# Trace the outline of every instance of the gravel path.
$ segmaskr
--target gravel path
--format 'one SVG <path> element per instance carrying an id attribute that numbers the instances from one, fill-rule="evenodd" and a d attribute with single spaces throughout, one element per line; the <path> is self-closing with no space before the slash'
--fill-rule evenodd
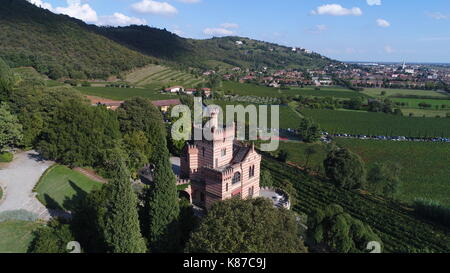
<path id="1" fill-rule="evenodd" d="M 21 153 L 15 155 L 14 161 L 8 164 L 0 165 L 0 184 L 4 191 L 4 197 L 0 203 L 0 212 L 5 211 L 24 209 L 38 214 L 40 219 L 47 220 L 51 218 L 50 212 L 37 199 L 32 191 L 35 185 L 44 172 L 54 163 L 52 162 L 42 160 L 35 151 L 29 151 Z"/>

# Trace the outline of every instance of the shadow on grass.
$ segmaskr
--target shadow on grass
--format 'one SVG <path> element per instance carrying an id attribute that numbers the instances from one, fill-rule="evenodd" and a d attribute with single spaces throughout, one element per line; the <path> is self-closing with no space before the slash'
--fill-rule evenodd
<path id="1" fill-rule="evenodd" d="M 71 180 L 69 180 L 69 184 L 71 188 L 75 191 L 75 194 L 70 198 L 65 197 L 67 198 L 63 201 L 63 205 L 65 209 L 71 211 L 75 209 L 81 204 L 82 200 L 86 200 L 88 193 L 77 185 Z"/>

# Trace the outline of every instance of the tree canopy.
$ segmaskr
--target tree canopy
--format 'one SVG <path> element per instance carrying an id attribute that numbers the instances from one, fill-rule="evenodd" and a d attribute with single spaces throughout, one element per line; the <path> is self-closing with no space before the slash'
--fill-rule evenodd
<path id="1" fill-rule="evenodd" d="M 163 144 L 156 147 L 152 162 L 154 166 L 153 177 L 153 181 L 147 189 L 144 198 L 145 207 L 143 226 L 151 249 L 156 252 L 172 252 L 177 250 L 179 241 L 178 226 L 178 219 L 180 211 L 179 207 L 178 194 L 176 184 L 176 178 L 172 170 L 172 166 L 169 160 L 169 154 L 164 141 Z"/>
<path id="2" fill-rule="evenodd" d="M 22 126 L 19 122 L 16 116 L 15 116 L 10 113 L 8 105 L 5 103 L 0 103 L 0 152 L 9 147 L 16 146 L 21 143 L 22 137 Z"/>
<path id="3" fill-rule="evenodd" d="M 76 100 L 71 100 L 57 106 L 53 113 L 53 117 L 49 122 L 41 134 L 37 149 L 43 156 L 69 166 L 99 166 L 102 161 L 101 159 L 107 157 L 106 151 L 115 147 L 121 137 L 119 126 L 115 113 L 107 110 L 104 106 L 93 107 Z"/>
<path id="4" fill-rule="evenodd" d="M 304 141 L 310 143 L 315 142 L 320 139 L 321 133 L 320 135 L 320 130 L 319 126 L 312 121 L 312 119 L 308 118 L 303 118 L 300 123 L 299 127 L 298 132 L 299 137 Z"/>
<path id="5" fill-rule="evenodd" d="M 330 151 L 327 157 L 324 161 L 324 166 L 327 177 L 333 181 L 339 187 L 349 189 L 356 189 L 365 187 L 366 178 L 365 165 L 361 158 L 347 149 L 335 149 Z"/>
<path id="6" fill-rule="evenodd" d="M 398 190 L 401 182 L 400 179 L 400 173 L 401 169 L 399 165 L 394 163 L 386 164 L 388 163 L 378 163 L 369 171 L 367 179 L 368 183 L 368 189 L 375 193 L 381 194 L 387 197 L 394 197 Z"/>
<path id="7" fill-rule="evenodd" d="M 202 221 L 197 229 L 192 234 L 187 247 L 187 252 L 202 253 L 301 253 L 308 252 L 302 241 L 298 222 L 295 214 L 289 210 L 275 208 L 270 200 L 260 198 L 247 200 L 232 199 L 216 203 L 212 206 L 207 215 Z"/>
<path id="8" fill-rule="evenodd" d="M 381 239 L 377 236 L 369 226 L 358 220 L 353 218 L 340 206 L 335 204 L 332 204 L 321 210 L 317 208 L 308 218 L 308 236 L 312 241 L 314 245 L 313 250 L 321 252 L 354 253 L 368 253 L 367 247 L 369 242 L 377 242 L 382 245 Z"/>

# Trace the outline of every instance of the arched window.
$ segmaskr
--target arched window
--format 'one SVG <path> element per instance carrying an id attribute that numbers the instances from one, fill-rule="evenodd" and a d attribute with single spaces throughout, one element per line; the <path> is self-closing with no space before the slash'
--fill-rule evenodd
<path id="1" fill-rule="evenodd" d="M 242 173 L 239 172 L 235 173 L 232 180 L 232 184 L 240 183 L 241 181 L 241 174 Z"/>
<path id="2" fill-rule="evenodd" d="M 250 166 L 249 171 L 249 177 L 251 178 L 255 176 L 255 166 L 253 165 L 254 166 Z"/>

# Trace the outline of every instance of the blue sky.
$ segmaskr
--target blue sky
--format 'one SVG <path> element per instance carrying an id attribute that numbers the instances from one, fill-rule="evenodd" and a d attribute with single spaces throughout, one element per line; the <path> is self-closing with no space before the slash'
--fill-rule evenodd
<path id="1" fill-rule="evenodd" d="M 27 0 L 51 10 L 56 13 L 64 13 L 91 23 L 101 25 L 116 25 L 145 24 L 160 28 L 165 28 L 184 37 L 205 39 L 214 36 L 236 35 L 273 42 L 289 46 L 303 47 L 336 59 L 346 61 L 371 61 L 450 62 L 450 0 L 331 0 L 327 1 L 319 0 Z"/>

